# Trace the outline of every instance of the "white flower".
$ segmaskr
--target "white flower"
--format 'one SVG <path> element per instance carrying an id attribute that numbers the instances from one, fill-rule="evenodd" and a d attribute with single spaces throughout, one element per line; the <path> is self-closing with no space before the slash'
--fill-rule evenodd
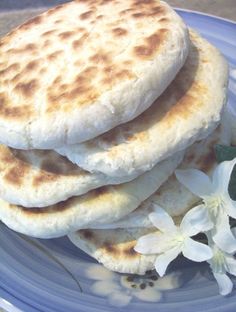
<path id="1" fill-rule="evenodd" d="M 236 163 L 236 157 L 234 160 L 223 162 L 217 166 L 213 173 L 212 180 L 204 173 L 196 169 L 176 170 L 176 176 L 179 181 L 194 194 L 203 199 L 203 204 L 198 206 L 199 211 L 206 210 L 208 214 L 208 218 L 213 222 L 214 226 L 212 233 L 212 237 L 217 246 L 224 251 L 231 253 L 236 251 L 236 240 L 230 229 L 229 222 L 229 216 L 236 219 L 236 202 L 231 199 L 228 192 L 228 186 L 232 170 Z"/>
<path id="2" fill-rule="evenodd" d="M 217 282 L 219 287 L 219 291 L 221 295 L 227 295 L 231 292 L 233 288 L 233 284 L 232 282 L 226 273 L 229 273 L 235 276 L 236 276 L 236 261 L 232 254 L 224 252 L 215 245 L 210 235 L 208 234 L 207 233 L 208 239 L 208 243 L 210 247 L 211 247 L 213 251 L 213 258 L 207 261 L 209 263 L 212 270 L 214 276 Z"/>
<path id="3" fill-rule="evenodd" d="M 182 252 L 185 257 L 196 262 L 201 262 L 210 259 L 212 256 L 212 251 L 207 245 L 197 242 L 189 237 L 196 235 L 202 231 L 206 231 L 212 228 L 212 224 L 208 219 L 205 211 L 193 208 L 184 216 L 180 225 L 176 227 L 171 217 L 167 214 L 163 208 L 156 206 L 155 210 L 156 211 L 148 215 L 154 226 L 158 228 L 160 232 L 148 234 L 139 238 L 134 250 L 142 254 L 158 254 L 155 263 L 156 270 L 160 276 L 164 275 L 168 265 L 172 261 Z"/>
<path id="4" fill-rule="evenodd" d="M 125 306 L 129 304 L 133 298 L 137 298 L 140 300 L 150 302 L 157 302 L 161 300 L 163 291 L 179 287 L 179 272 L 174 272 L 162 278 L 158 278 L 156 274 L 152 272 L 147 273 L 145 276 L 132 275 L 120 274 L 112 272 L 100 265 L 93 264 L 88 267 L 85 272 L 86 276 L 96 281 L 91 285 L 91 291 L 95 294 L 103 297 L 107 297 L 110 304 L 117 307 L 121 307 Z"/>

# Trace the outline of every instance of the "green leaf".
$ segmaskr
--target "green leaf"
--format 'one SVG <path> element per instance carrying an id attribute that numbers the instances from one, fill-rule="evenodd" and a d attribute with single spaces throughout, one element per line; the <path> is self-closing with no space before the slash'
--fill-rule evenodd
<path id="1" fill-rule="evenodd" d="M 228 160 L 231 160 L 235 158 L 236 156 L 236 147 L 230 146 L 219 145 L 215 145 L 215 150 L 216 158 L 218 163 Z"/>
<path id="2" fill-rule="evenodd" d="M 236 158 L 236 147 L 230 146 L 219 145 L 215 145 L 215 150 L 216 158 L 218 163 L 225 161 L 228 161 L 233 159 Z M 236 200 L 236 166 L 235 166 L 232 172 L 228 190 L 229 190 L 229 194 L 232 199 L 235 200 Z"/>

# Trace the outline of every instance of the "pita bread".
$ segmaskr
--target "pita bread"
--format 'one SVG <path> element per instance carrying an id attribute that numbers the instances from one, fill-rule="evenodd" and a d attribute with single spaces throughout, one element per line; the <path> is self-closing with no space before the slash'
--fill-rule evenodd
<path id="1" fill-rule="evenodd" d="M 188 31 L 180 17 L 166 3 L 155 0 L 130 0 L 116 1 L 98 0 L 95 5 L 92 0 L 77 0 L 56 7 L 30 20 L 16 29 L 0 40 L 0 52 L 1 56 L 0 69 L 0 142 L 11 147 L 26 149 L 34 148 L 51 149 L 66 144 L 72 144 L 85 141 L 134 118 L 147 109 L 171 82 L 184 63 L 188 53 Z"/>
<path id="2" fill-rule="evenodd" d="M 44 238 L 60 237 L 81 228 L 85 228 L 94 223 L 111 223 L 120 219 L 134 210 L 146 199 L 158 189 L 167 179 L 179 164 L 183 158 L 183 153 L 182 151 L 169 159 L 165 160 L 146 173 L 132 181 L 127 183 L 113 186 L 105 186 L 78 197 L 73 197 L 63 202 L 44 208 L 34 208 L 28 209 L 21 206 L 12 205 L 0 199 L 0 220 L 10 228 L 21 233 L 35 237 Z"/>
<path id="3" fill-rule="evenodd" d="M 114 228 L 106 229 L 90 229 L 80 230 L 74 233 L 68 235 L 69 239 L 78 247 L 101 263 L 110 270 L 123 273 L 144 274 L 146 271 L 154 269 L 156 255 L 141 255 L 133 250 L 138 238 L 149 233 L 158 231 L 152 225 L 148 218 L 148 214 L 153 211 L 153 204 L 157 204 L 163 207 L 168 213 L 174 217 L 176 225 L 180 223 L 183 214 L 193 207 L 199 199 L 178 182 L 173 174 L 170 179 L 159 188 L 157 192 L 145 201 L 134 212 L 117 222 L 106 226 Z M 196 168 L 204 171 L 208 173 L 212 171 L 216 164 L 213 148 L 214 144 L 218 143 L 225 144 L 230 144 L 231 133 L 227 123 L 218 128 L 210 137 L 203 141 L 195 144 L 187 150 L 184 159 L 179 168 L 183 169 L 190 168 Z"/>
<path id="4" fill-rule="evenodd" d="M 134 176 L 122 177 L 116 177 L 112 178 L 101 173 L 91 173 L 80 168 L 72 163 L 66 158 L 53 151 L 39 150 L 22 150 L 12 149 L 0 144 L 0 198 L 1 198 L 12 204 L 21 205 L 25 207 L 43 207 L 55 204 L 71 197 L 84 194 L 91 190 L 102 186 L 127 182 L 135 178 Z"/>
<path id="5" fill-rule="evenodd" d="M 118 127 L 99 137 L 82 144 L 77 144 L 73 146 L 65 146 L 56 150 L 67 157 L 74 163 L 91 172 L 102 172 L 107 175 L 114 176 L 121 176 L 136 173 L 140 174 L 145 171 L 150 170 L 155 164 L 176 152 L 184 149 L 191 145 L 194 141 L 202 139 L 208 136 L 216 127 L 220 121 L 222 111 L 226 100 L 228 73 L 227 63 L 216 48 L 191 30 L 190 35 L 191 43 L 189 56 L 185 64 L 173 82 L 161 96 L 157 99 L 151 107 L 136 119 L 130 122 Z"/>

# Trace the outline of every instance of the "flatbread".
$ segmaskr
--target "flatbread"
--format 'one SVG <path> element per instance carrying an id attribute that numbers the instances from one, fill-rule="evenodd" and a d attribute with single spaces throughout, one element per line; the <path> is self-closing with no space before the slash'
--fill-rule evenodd
<path id="1" fill-rule="evenodd" d="M 0 142 L 11 147 L 26 149 L 32 148 L 51 149 L 66 144 L 72 144 L 85 141 L 134 118 L 148 108 L 170 83 L 184 63 L 188 53 L 188 31 L 180 17 L 166 3 L 155 0 L 119 0 L 115 1 L 99 0 L 95 3 L 91 0 L 77 0 L 56 7 L 30 20 L 16 29 L 0 40 Z"/>
<path id="2" fill-rule="evenodd" d="M 115 223 L 106 226 L 111 229 L 84 229 L 68 235 L 69 239 L 78 247 L 101 263 L 110 270 L 123 273 L 144 274 L 146 271 L 154 269 L 156 255 L 143 255 L 136 252 L 133 249 L 136 244 L 139 237 L 157 231 L 148 219 L 148 214 L 153 211 L 153 204 L 157 204 L 163 207 L 174 219 L 176 224 L 180 223 L 183 215 L 196 204 L 199 199 L 178 182 L 173 174 L 154 194 L 140 205 L 134 212 Z M 218 128 L 210 137 L 203 141 L 195 144 L 187 150 L 183 161 L 179 167 L 180 169 L 195 168 L 204 171 L 209 174 L 216 165 L 213 146 L 217 143 L 230 145 L 231 133 L 228 124 Z M 105 227 L 105 225 L 100 225 L 100 227 Z"/>
<path id="3" fill-rule="evenodd" d="M 12 204 L 21 205 L 25 207 L 45 207 L 66 200 L 71 197 L 84 194 L 91 190 L 103 186 L 124 183 L 136 178 L 136 176 L 118 177 L 113 178 L 100 173 L 91 173 L 82 169 L 54 151 L 44 150 L 19 150 L 0 145 L 0 198 L 1 198 Z"/>
<path id="4" fill-rule="evenodd" d="M 91 172 L 102 172 L 107 175 L 114 176 L 121 176 L 136 173 L 140 174 L 145 171 L 150 170 L 155 164 L 176 152 L 186 148 L 191 145 L 194 141 L 202 139 L 208 136 L 216 127 L 219 124 L 223 108 L 226 101 L 228 74 L 228 67 L 226 62 L 218 50 L 209 43 L 194 32 L 190 31 L 191 44 L 188 59 L 176 78 L 163 94 L 154 103 L 150 108 L 137 118 L 130 122 L 118 127 L 99 137 L 82 144 L 77 144 L 73 146 L 65 146 L 56 150 L 67 157 L 73 162 Z"/>
<path id="5" fill-rule="evenodd" d="M 118 185 L 110 186 L 106 186 L 93 190 L 86 194 L 81 196 L 71 198 L 66 201 L 44 208 L 34 208 L 28 209 L 20 206 L 12 205 L 5 201 L 0 200 L 0 220 L 10 228 L 21 233 L 32 236 L 42 238 L 50 238 L 63 236 L 80 228 L 85 228 L 90 226 L 90 224 L 109 223 L 117 221 L 134 210 L 146 199 L 158 189 L 167 179 L 179 164 L 183 158 L 183 153 L 182 151 L 169 159 L 165 160 L 141 176 L 130 182 Z"/>

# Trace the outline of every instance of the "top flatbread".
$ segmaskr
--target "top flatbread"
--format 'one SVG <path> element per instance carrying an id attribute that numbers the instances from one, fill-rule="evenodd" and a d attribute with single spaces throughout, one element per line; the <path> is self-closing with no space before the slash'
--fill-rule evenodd
<path id="1" fill-rule="evenodd" d="M 132 119 L 148 108 L 157 97 L 163 92 L 182 66 L 188 54 L 188 32 L 180 17 L 166 3 L 155 0 L 118 0 L 114 1 L 102 0 L 78 0 L 57 7 L 32 19 L 11 32 L 0 41 L 0 142 L 8 146 L 25 149 L 32 148 L 44 148 L 49 149 L 65 144 L 73 144 L 90 139 L 120 124 Z"/>
<path id="2" fill-rule="evenodd" d="M 67 156 L 71 161 L 92 172 L 102 172 L 111 176 L 122 176 L 137 173 L 141 173 L 152 168 L 156 163 L 177 151 L 184 149 L 189 146 L 195 141 L 203 138 L 210 134 L 220 121 L 222 110 L 226 100 L 226 96 L 228 76 L 228 68 L 226 62 L 217 49 L 191 30 L 190 35 L 191 43 L 189 56 L 184 66 L 179 73 L 176 78 L 163 94 L 154 103 L 147 111 L 134 120 L 118 127 L 99 137 L 84 143 L 71 146 L 66 146 L 56 150 L 61 154 Z"/>

